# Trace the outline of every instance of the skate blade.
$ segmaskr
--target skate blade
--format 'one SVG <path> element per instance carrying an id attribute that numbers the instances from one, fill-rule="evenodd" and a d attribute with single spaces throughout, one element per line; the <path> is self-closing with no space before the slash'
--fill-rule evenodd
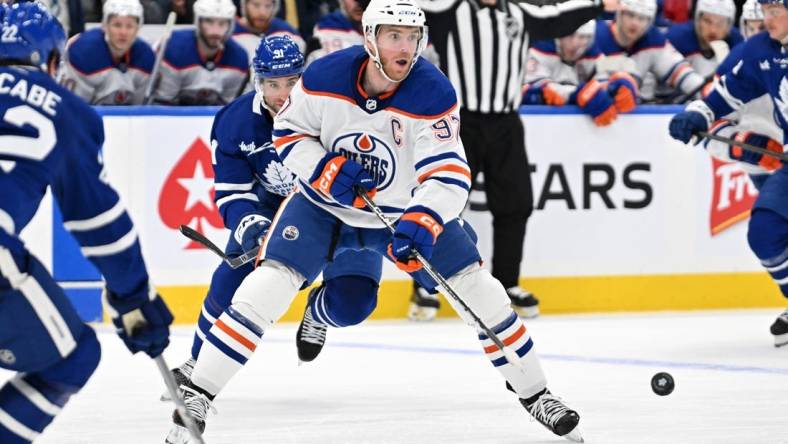
<path id="1" fill-rule="evenodd" d="M 562 437 L 572 442 L 580 443 L 584 443 L 584 439 L 581 434 L 579 430 L 579 427 L 575 427 L 574 429 Z"/>
<path id="2" fill-rule="evenodd" d="M 788 334 L 784 334 L 782 335 L 777 335 L 773 338 L 775 338 L 775 347 L 779 348 L 783 346 L 788 345 Z"/>
<path id="3" fill-rule="evenodd" d="M 520 318 L 530 319 L 537 318 L 540 314 L 538 306 L 528 307 L 522 307 L 512 306 L 513 309 L 517 314 Z"/>

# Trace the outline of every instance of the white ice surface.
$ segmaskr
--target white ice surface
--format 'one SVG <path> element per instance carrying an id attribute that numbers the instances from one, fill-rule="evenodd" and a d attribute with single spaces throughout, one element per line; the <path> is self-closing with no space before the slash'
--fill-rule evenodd
<path id="1" fill-rule="evenodd" d="M 423 324 L 401 322 L 373 323 L 329 332 L 328 344 L 317 361 L 298 367 L 294 343 L 295 325 L 280 325 L 266 333 L 255 356 L 217 398 L 218 415 L 209 417 L 205 439 L 209 443 L 565 443 L 531 420 L 512 394 L 505 390 L 502 378 L 480 351 L 473 330 L 456 320 Z M 580 412 L 582 430 L 587 443 L 788 443 L 788 347 L 775 349 L 767 329 L 778 313 L 774 310 L 612 315 L 548 316 L 526 323 L 535 340 L 552 390 Z M 171 405 L 157 401 L 163 388 L 154 363 L 142 356 L 131 357 L 108 328 L 101 326 L 99 335 L 103 346 L 103 361 L 85 389 L 76 396 L 40 439 L 39 444 L 106 443 L 162 443 L 170 425 Z M 191 328 L 177 327 L 166 356 L 172 366 L 187 357 L 191 341 Z M 650 392 L 650 377 L 658 371 L 669 371 L 676 380 L 676 390 L 665 398 Z M 10 375 L 2 372 L 0 382 Z"/>

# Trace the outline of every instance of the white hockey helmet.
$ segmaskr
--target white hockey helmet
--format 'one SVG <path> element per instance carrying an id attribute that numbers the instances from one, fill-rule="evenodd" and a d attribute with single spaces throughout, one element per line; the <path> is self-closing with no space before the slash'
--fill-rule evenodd
<path id="1" fill-rule="evenodd" d="M 619 10 L 627 11 L 650 18 L 653 20 L 656 16 L 657 10 L 657 0 L 619 0 Z"/>
<path id="2" fill-rule="evenodd" d="M 383 25 L 418 27 L 421 33 L 415 54 L 408 72 L 409 73 L 421 53 L 426 47 L 428 38 L 425 14 L 418 6 L 414 0 L 371 0 L 364 12 L 362 18 L 362 26 L 366 42 L 365 49 L 379 70 L 388 81 L 396 82 L 388 77 L 383 68 L 380 59 L 376 39 L 378 28 Z"/>
<path id="3" fill-rule="evenodd" d="M 736 7 L 733 0 L 697 0 L 695 11 L 695 19 L 697 20 L 700 16 L 700 14 L 705 13 L 713 14 L 725 17 L 729 19 L 732 24 L 736 14 Z"/>
<path id="4" fill-rule="evenodd" d="M 144 13 L 143 8 L 139 0 L 107 0 L 103 5 L 103 10 L 102 23 L 106 26 L 110 17 L 115 16 L 127 16 L 136 17 L 140 26 L 143 26 Z"/>
<path id="5" fill-rule="evenodd" d="M 233 20 L 236 15 L 236 8 L 232 0 L 198 0 L 193 4 L 195 32 L 200 36 L 200 20 L 204 18 L 225 19 L 230 21 L 229 27 L 224 37 L 225 42 L 232 35 L 233 29 Z"/>
<path id="6" fill-rule="evenodd" d="M 233 20 L 236 14 L 236 8 L 232 0 L 197 0 L 193 5 L 193 9 L 196 22 L 201 18 L 215 18 Z"/>
<path id="7" fill-rule="evenodd" d="M 739 24 L 740 30 L 744 30 L 746 21 L 754 20 L 758 20 L 760 21 L 764 20 L 764 15 L 760 3 L 756 0 L 747 0 L 743 5 Z"/>

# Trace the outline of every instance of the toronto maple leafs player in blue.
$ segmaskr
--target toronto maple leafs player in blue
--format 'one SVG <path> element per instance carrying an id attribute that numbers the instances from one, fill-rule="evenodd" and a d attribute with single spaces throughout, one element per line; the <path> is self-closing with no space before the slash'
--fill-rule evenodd
<path id="1" fill-rule="evenodd" d="M 213 166 L 215 173 L 216 202 L 226 227 L 233 231 L 225 250 L 230 257 L 252 249 L 262 242 L 281 203 L 294 189 L 296 180 L 292 173 L 282 165 L 272 143 L 273 117 L 282 107 L 304 68 L 304 58 L 296 43 L 287 36 L 269 36 L 262 40 L 255 53 L 253 63 L 256 79 L 256 91 L 243 95 L 221 110 L 216 116 L 211 135 L 214 153 Z M 317 357 L 325 341 L 327 325 L 342 327 L 356 324 L 366 319 L 375 307 L 381 268 L 381 257 L 366 251 L 352 251 L 340 255 L 324 270 L 324 283 L 311 291 L 303 320 L 297 332 L 299 360 L 310 361 Z M 233 295 L 242 281 L 255 268 L 251 263 L 234 270 L 223 261 L 214 273 L 209 290 L 200 314 L 190 359 L 173 372 L 180 383 L 187 382 L 205 340 L 216 343 L 217 339 L 210 331 L 216 320 L 229 305 Z M 295 231 L 289 235 L 297 239 L 299 233 Z"/>
<path id="2" fill-rule="evenodd" d="M 745 105 L 764 95 L 769 97 L 774 107 L 773 119 L 782 132 L 782 140 L 775 140 L 768 135 L 752 131 L 741 131 L 731 135 L 733 139 L 763 148 L 776 153 L 782 153 L 786 142 L 788 123 L 788 52 L 788 0 L 760 0 L 767 32 L 755 35 L 744 43 L 741 60 L 730 71 L 721 77 L 713 90 L 704 100 L 692 102 L 685 110 L 672 118 L 669 129 L 672 137 L 686 143 L 701 131 L 708 131 L 714 121 L 735 111 L 740 111 Z M 733 159 L 777 170 L 764 181 L 760 188 L 760 193 L 753 207 L 748 229 L 748 242 L 752 250 L 780 288 L 783 295 L 788 298 L 788 170 L 777 159 L 744 150 L 732 144 L 729 155 Z M 777 346 L 788 344 L 788 309 L 770 326 Z"/>
<path id="3" fill-rule="evenodd" d="M 101 162 L 101 150 L 104 137 L 102 120 L 87 103 L 53 81 L 65 43 L 63 27 L 38 3 L 23 3 L 0 8 L 2 43 L 0 47 L 0 222 L 0 367 L 19 372 L 0 389 L 0 442 L 7 444 L 30 443 L 39 436 L 74 394 L 82 388 L 96 368 L 100 358 L 100 346 L 93 329 L 82 322 L 62 290 L 40 261 L 26 247 L 19 236 L 36 212 L 47 190 L 51 189 L 65 220 L 64 225 L 81 245 L 83 254 L 100 270 L 106 280 L 105 298 L 120 336 L 132 352 L 144 351 L 153 358 L 160 355 L 168 343 L 171 314 L 150 283 L 134 227 L 117 194 L 108 184 Z"/>

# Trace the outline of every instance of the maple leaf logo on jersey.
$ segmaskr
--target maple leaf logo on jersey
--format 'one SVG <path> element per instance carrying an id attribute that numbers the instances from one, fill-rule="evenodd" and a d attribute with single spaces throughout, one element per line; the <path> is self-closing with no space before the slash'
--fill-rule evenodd
<path id="1" fill-rule="evenodd" d="M 788 80 L 784 76 L 780 83 L 779 92 L 780 98 L 775 98 L 775 102 L 778 106 L 778 108 L 784 120 L 784 121 L 788 122 Z"/>
<path id="2" fill-rule="evenodd" d="M 280 162 L 276 161 L 271 161 L 265 169 L 263 176 L 264 180 L 263 185 L 267 191 L 278 195 L 285 196 L 289 195 L 295 186 L 295 175 Z"/>
<path id="3" fill-rule="evenodd" d="M 341 135 L 331 144 L 332 152 L 336 152 L 348 159 L 360 164 L 372 177 L 378 183 L 377 191 L 385 190 L 393 181 L 396 170 L 396 159 L 392 150 L 383 140 L 373 135 L 362 132 L 355 132 Z"/>

